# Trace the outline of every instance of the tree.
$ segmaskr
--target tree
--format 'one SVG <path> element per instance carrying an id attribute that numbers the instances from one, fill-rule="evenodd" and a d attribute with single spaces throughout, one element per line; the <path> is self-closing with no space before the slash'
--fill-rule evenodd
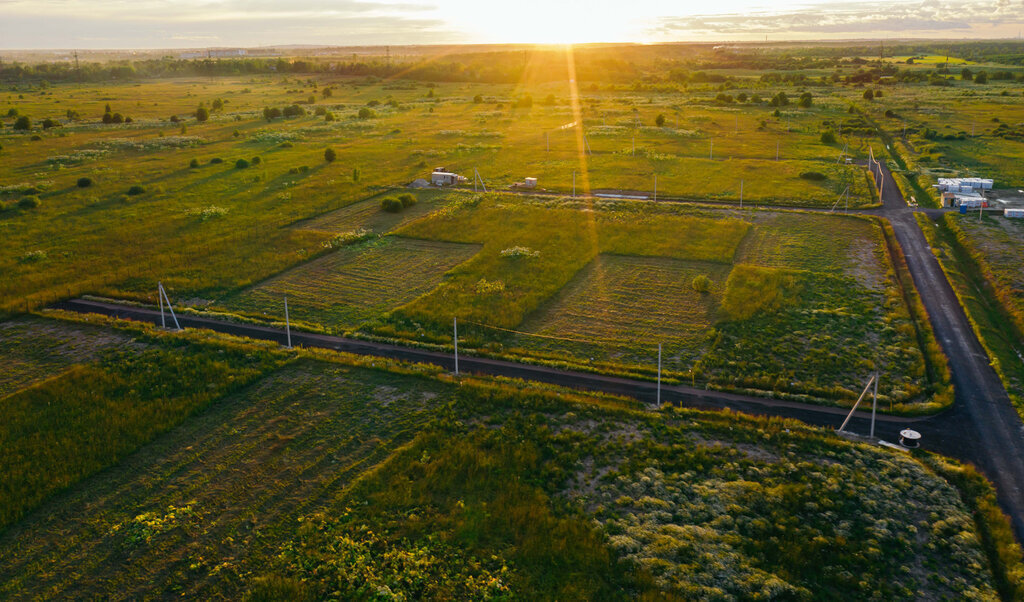
<path id="1" fill-rule="evenodd" d="M 109 124 L 113 122 L 113 116 L 111 112 L 106 112 L 102 117 L 101 121 L 105 124 Z M 171 120 L 176 121 L 177 120 L 175 116 Z"/>
<path id="2" fill-rule="evenodd" d="M 249 167 L 250 165 L 249 161 L 243 158 L 241 158 L 236 161 L 235 166 L 238 169 L 244 169 Z"/>
<path id="3" fill-rule="evenodd" d="M 974 83 L 979 84 L 986 84 L 988 80 L 988 76 L 985 71 L 981 71 L 976 74 L 974 79 Z"/>
<path id="4" fill-rule="evenodd" d="M 666 121 L 664 114 L 658 114 L 655 120 L 656 125 L 659 127 L 663 127 Z"/>
<path id="5" fill-rule="evenodd" d="M 17 118 L 13 126 L 14 130 L 19 130 L 26 131 L 31 129 L 31 121 L 29 117 L 24 115 Z"/>
<path id="6" fill-rule="evenodd" d="M 223 109 L 224 105 L 224 103 L 222 99 L 218 98 L 212 102 L 212 110 L 217 111 L 219 111 Z"/>
<path id="7" fill-rule="evenodd" d="M 692 290 L 702 293 L 707 293 L 710 289 L 711 281 L 706 275 L 700 274 L 693 278 L 691 284 Z"/>
<path id="8" fill-rule="evenodd" d="M 123 123 L 124 121 L 124 117 L 119 113 L 114 113 L 112 116 L 112 123 L 119 124 Z"/>
<path id="9" fill-rule="evenodd" d="M 369 119 L 375 117 L 376 113 L 371 109 L 366 107 L 361 107 L 358 112 L 358 119 Z"/>
<path id="10" fill-rule="evenodd" d="M 476 94 L 478 95 L 474 96 L 473 101 L 475 104 L 479 104 L 483 103 L 483 99 L 482 95 Z"/>
<path id="11" fill-rule="evenodd" d="M 29 195 L 24 197 L 19 200 L 18 205 L 21 209 L 34 209 L 40 206 L 41 202 L 38 196 L 33 195 Z"/>
<path id="12" fill-rule="evenodd" d="M 199 159 L 194 158 L 190 160 L 189 167 L 192 168 L 198 168 L 200 164 L 198 160 Z"/>
<path id="13" fill-rule="evenodd" d="M 263 115 L 265 119 L 269 122 L 276 118 L 281 117 L 281 110 L 275 107 L 266 107 L 263 111 Z"/>
<path id="14" fill-rule="evenodd" d="M 392 213 L 396 213 L 400 212 L 403 208 L 403 204 L 400 200 L 393 197 L 384 197 L 381 202 L 381 207 L 384 211 Z"/>
<path id="15" fill-rule="evenodd" d="M 111 113 L 112 111 L 111 107 L 109 103 L 108 102 L 105 106 L 105 113 Z"/>
<path id="16" fill-rule="evenodd" d="M 799 97 L 798 106 L 802 108 L 808 108 L 812 106 L 813 98 L 810 92 L 805 92 Z"/>
<path id="17" fill-rule="evenodd" d="M 872 90 L 868 89 L 863 93 L 863 98 L 866 100 L 873 100 L 874 96 Z"/>
<path id="18" fill-rule="evenodd" d="M 835 134 L 831 131 L 826 131 L 821 134 L 821 142 L 827 144 L 832 144 L 836 142 L 836 138 Z"/>
<path id="19" fill-rule="evenodd" d="M 195 112 L 195 116 L 198 122 L 204 122 L 208 120 L 210 115 L 209 110 L 203 106 L 199 106 Z"/>
<path id="20" fill-rule="evenodd" d="M 332 92 L 331 88 L 327 87 L 329 88 L 324 88 L 321 93 L 324 98 L 328 98 L 332 96 Z"/>
<path id="21" fill-rule="evenodd" d="M 332 148 L 327 148 L 324 152 L 324 157 L 325 161 L 329 163 L 333 162 L 337 159 L 337 155 L 336 151 Z"/>
<path id="22" fill-rule="evenodd" d="M 973 74 L 970 69 L 965 67 L 961 71 L 961 80 L 968 81 L 973 80 Z"/>
<path id="23" fill-rule="evenodd" d="M 403 193 L 398 196 L 398 199 L 401 203 L 403 207 L 409 207 L 415 205 L 417 201 L 416 197 L 410 193 Z"/>
<path id="24" fill-rule="evenodd" d="M 86 188 L 92 185 L 92 180 L 88 177 L 82 177 L 77 180 L 76 184 L 80 188 Z"/>
<path id="25" fill-rule="evenodd" d="M 42 125 L 43 129 L 49 129 L 55 127 L 59 127 L 60 123 L 50 118 L 43 119 Z"/>

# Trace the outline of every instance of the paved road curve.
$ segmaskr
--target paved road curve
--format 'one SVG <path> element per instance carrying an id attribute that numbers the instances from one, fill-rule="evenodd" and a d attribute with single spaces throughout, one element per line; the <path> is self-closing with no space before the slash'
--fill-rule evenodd
<path id="1" fill-rule="evenodd" d="M 880 166 L 873 169 L 876 174 L 881 170 L 883 207 L 879 214 L 889 219 L 906 259 L 915 284 L 920 293 L 937 337 L 949 360 L 956 393 L 954 405 L 947 416 L 953 423 L 952 428 L 961 429 L 964 437 L 975 439 L 973 461 L 996 486 L 1000 503 L 1012 520 L 1019 541 L 1024 541 L 1024 426 L 974 332 L 962 308 L 915 219 L 914 213 L 907 205 L 887 168 Z"/>

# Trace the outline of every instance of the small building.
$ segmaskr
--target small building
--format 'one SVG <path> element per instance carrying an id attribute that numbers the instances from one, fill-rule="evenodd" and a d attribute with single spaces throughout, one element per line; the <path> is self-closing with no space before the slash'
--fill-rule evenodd
<path id="1" fill-rule="evenodd" d="M 955 196 L 955 205 L 960 207 L 973 208 L 983 208 L 988 206 L 987 200 L 975 191 L 974 193 L 957 193 Z"/>
<path id="2" fill-rule="evenodd" d="M 436 171 L 431 173 L 431 184 L 435 186 L 449 186 L 458 184 L 467 181 L 466 178 L 457 174 L 445 171 Z"/>
<path id="3" fill-rule="evenodd" d="M 973 177 L 969 178 L 939 178 L 936 186 L 940 192 L 961 192 L 966 193 L 993 189 L 993 180 Z"/>
<path id="4" fill-rule="evenodd" d="M 956 199 L 956 194 L 952 192 L 941 192 L 942 207 L 946 208 L 953 207 Z"/>
<path id="5" fill-rule="evenodd" d="M 1004 218 L 1024 218 L 1024 207 L 1019 207 L 1017 208 L 1008 208 L 1004 209 Z"/>

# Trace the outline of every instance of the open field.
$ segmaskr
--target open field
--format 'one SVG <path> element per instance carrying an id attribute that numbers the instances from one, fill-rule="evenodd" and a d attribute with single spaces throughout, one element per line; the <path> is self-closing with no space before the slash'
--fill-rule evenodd
<path id="1" fill-rule="evenodd" d="M 78 331 L 93 334 L 92 339 L 75 339 L 80 346 L 90 348 L 95 361 L 75 365 L 51 379 L 21 389 L 3 398 L 3 420 L 0 424 L 0 443 L 5 451 L 0 461 L 0 529 L 6 528 L 46 497 L 73 484 L 78 480 L 115 463 L 158 434 L 169 429 L 224 394 L 258 377 L 284 361 L 270 356 L 264 351 L 215 346 L 188 340 L 142 336 L 143 341 L 126 346 L 133 332 L 101 332 L 95 327 L 46 320 L 35 331 L 38 348 L 52 348 L 65 343 L 65 337 Z M 14 353 L 31 357 L 31 349 Z M 77 360 L 86 361 L 90 355 L 82 354 Z"/>
<path id="2" fill-rule="evenodd" d="M 386 237 L 344 247 L 264 282 L 224 301 L 229 308 L 259 314 L 283 315 L 283 299 L 288 295 L 292 318 L 342 331 L 358 327 L 362 323 L 380 316 L 432 290 L 440 284 L 447 271 L 473 256 L 479 249 L 479 245 L 425 241 L 396 237 Z"/>
<path id="3" fill-rule="evenodd" d="M 106 350 L 126 347 L 141 350 L 145 345 L 116 331 L 83 324 L 77 324 L 27 318 L 0 322 L 0 365 L 4 366 L 0 374 L 0 398 L 43 380 L 54 378 L 75 364 L 93 361 Z"/>
<path id="4" fill-rule="evenodd" d="M 1008 528 L 999 514 L 972 514 L 976 508 L 992 509 L 991 488 L 971 471 L 925 455 L 921 458 L 852 442 L 796 422 L 690 411 L 642 412 L 619 400 L 513 385 L 435 377 L 355 366 L 343 357 L 322 353 L 320 358 L 252 348 L 276 367 L 233 388 L 212 391 L 216 399 L 111 468 L 79 482 L 0 534 L 0 592 L 10 598 L 68 594 L 128 599 L 162 593 L 209 598 L 251 595 L 359 597 L 382 589 L 412 597 L 472 597 L 506 595 L 548 599 L 612 596 L 746 596 L 779 592 L 855 599 L 879 590 L 887 595 L 988 599 L 1019 587 L 1018 564 L 1003 539 L 981 540 L 980 530 L 1004 539 Z M 181 335 L 163 335 L 152 342 L 157 348 Z M 228 346 L 219 357 L 231 357 L 246 348 Z M 90 384 L 104 380 L 100 374 L 87 373 Z M 204 348 L 238 344 L 210 341 Z"/>

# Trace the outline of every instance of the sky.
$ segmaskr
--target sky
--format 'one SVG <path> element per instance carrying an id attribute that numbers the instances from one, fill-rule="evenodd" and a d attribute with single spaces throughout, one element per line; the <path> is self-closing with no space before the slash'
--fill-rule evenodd
<path id="1" fill-rule="evenodd" d="M 422 3 L 403 0 L 0 0 L 0 49 L 82 49 L 244 47 L 305 44 L 338 46 L 473 43 L 569 43 L 592 42 L 750 41 L 864 38 L 1016 38 L 1024 28 L 1024 0 L 809 1 L 720 0 L 699 2 L 668 0 L 522 0 L 498 2 L 487 0 L 428 0 Z"/>

